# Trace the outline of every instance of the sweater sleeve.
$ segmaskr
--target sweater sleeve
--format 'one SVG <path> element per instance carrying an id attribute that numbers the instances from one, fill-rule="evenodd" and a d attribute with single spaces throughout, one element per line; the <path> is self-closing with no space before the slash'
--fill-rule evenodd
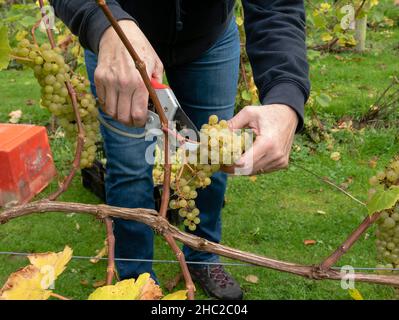
<path id="1" fill-rule="evenodd" d="M 306 56 L 305 31 L 305 12 L 303 0 L 243 0 L 245 18 L 244 20 L 247 40 L 246 47 L 249 59 L 253 70 L 255 82 L 259 90 L 260 99 L 263 104 L 279 103 L 287 105 L 296 111 L 299 120 L 297 132 L 303 128 L 304 105 L 309 95 L 310 85 L 308 73 L 309 69 Z"/>
<path id="2" fill-rule="evenodd" d="M 104 31 L 110 26 L 109 22 L 95 0 L 52 0 L 51 3 L 54 8 L 55 14 L 66 24 L 73 34 L 77 35 L 82 46 L 96 53 L 98 53 L 99 42 Z M 114 16 L 118 20 L 130 20 L 135 21 L 131 16 L 122 9 L 118 1 L 114 0 L 107 0 L 107 4 Z"/>

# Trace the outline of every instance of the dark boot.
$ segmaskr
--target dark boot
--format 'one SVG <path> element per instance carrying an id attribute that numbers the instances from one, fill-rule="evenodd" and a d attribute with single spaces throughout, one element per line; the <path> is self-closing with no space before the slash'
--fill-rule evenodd
<path id="1" fill-rule="evenodd" d="M 239 300 L 243 299 L 243 293 L 238 283 L 234 280 L 230 274 L 225 271 L 222 265 L 208 265 L 210 266 L 202 267 L 198 268 L 198 267 L 189 266 L 189 270 L 194 281 L 198 283 L 207 294 L 221 300 Z"/>

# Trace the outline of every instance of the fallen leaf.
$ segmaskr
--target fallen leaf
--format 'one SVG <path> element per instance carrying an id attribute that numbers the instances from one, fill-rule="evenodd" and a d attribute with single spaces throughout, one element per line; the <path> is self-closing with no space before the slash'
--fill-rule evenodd
<path id="1" fill-rule="evenodd" d="M 304 245 L 312 245 L 316 244 L 316 240 L 312 240 L 310 239 L 308 240 L 304 240 Z"/>
<path id="2" fill-rule="evenodd" d="M 22 116 L 22 111 L 20 110 L 15 110 L 9 113 L 9 115 L 10 119 L 9 117 L 9 123 L 10 123 L 14 124 L 19 123 L 20 120 Z"/>
<path id="3" fill-rule="evenodd" d="M 364 300 L 364 299 L 361 294 L 358 290 L 354 288 L 355 289 L 348 289 L 348 292 L 351 297 L 355 300 Z"/>
<path id="4" fill-rule="evenodd" d="M 84 286 L 88 286 L 89 285 L 89 281 L 85 279 L 81 280 L 80 279 L 80 284 Z"/>
<path id="5" fill-rule="evenodd" d="M 107 242 L 105 239 L 104 243 L 104 247 L 100 250 L 98 251 L 97 255 L 93 258 L 90 259 L 90 262 L 94 264 L 99 262 L 101 258 L 102 258 L 108 254 L 108 251 Z"/>
<path id="6" fill-rule="evenodd" d="M 35 100 L 31 99 L 27 99 L 25 103 L 26 103 L 26 105 L 30 106 L 34 104 L 35 102 Z"/>
<path id="7" fill-rule="evenodd" d="M 255 182 L 257 180 L 257 176 L 255 175 L 251 175 L 253 176 L 249 176 L 249 179 L 253 182 Z"/>
<path id="8" fill-rule="evenodd" d="M 186 300 L 187 298 L 187 290 L 180 290 L 178 291 L 167 295 L 161 300 Z"/>
<path id="9" fill-rule="evenodd" d="M 339 152 L 332 152 L 330 156 L 331 159 L 335 161 L 339 161 L 341 158 L 341 156 Z"/>
<path id="10" fill-rule="evenodd" d="M 76 223 L 75 226 L 76 230 L 80 231 L 78 230 L 80 230 L 80 226 L 79 223 Z"/>
<path id="11" fill-rule="evenodd" d="M 247 275 L 245 278 L 245 279 L 247 282 L 255 284 L 259 282 L 259 278 L 255 275 Z"/>
<path id="12" fill-rule="evenodd" d="M 321 215 L 326 215 L 326 212 L 322 210 L 317 210 L 316 212 Z"/>
<path id="13" fill-rule="evenodd" d="M 106 281 L 104 280 L 97 280 L 99 281 L 95 281 L 92 285 L 94 288 L 98 288 L 103 287 L 106 283 Z"/>
<path id="14" fill-rule="evenodd" d="M 375 168 L 377 164 L 378 160 L 378 157 L 374 156 L 373 158 L 369 160 L 368 164 L 370 168 Z"/>

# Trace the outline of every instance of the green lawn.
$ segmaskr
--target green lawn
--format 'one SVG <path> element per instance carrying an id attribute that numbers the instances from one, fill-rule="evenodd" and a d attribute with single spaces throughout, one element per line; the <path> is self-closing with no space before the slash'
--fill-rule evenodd
<path id="1" fill-rule="evenodd" d="M 338 246 L 353 229 L 360 223 L 367 213 L 365 209 L 341 193 L 331 188 L 292 164 L 288 170 L 261 176 L 254 181 L 246 177 L 230 178 L 226 198 L 226 206 L 223 211 L 223 244 L 278 259 L 299 263 L 316 264 Z M 359 115 L 364 112 L 389 82 L 389 77 L 397 70 L 399 33 L 397 28 L 389 38 L 370 32 L 370 43 L 376 49 L 363 54 L 346 53 L 341 55 L 344 59 L 336 59 L 335 54 L 325 55 L 312 62 L 311 71 L 313 90 L 328 92 L 333 98 L 332 104 L 322 112 L 338 119 L 344 115 Z M 396 128 L 376 130 L 368 127 L 360 133 L 341 132 L 336 134 L 337 142 L 333 150 L 341 153 L 342 159 L 337 162 L 330 159 L 330 152 L 322 145 L 311 153 L 303 137 L 297 136 L 296 144 L 302 148 L 293 154 L 294 162 L 322 176 L 328 176 L 339 184 L 351 177 L 352 181 L 347 190 L 364 201 L 367 197 L 368 179 L 379 168 L 384 167 L 392 156 L 399 152 L 399 143 Z M 66 245 L 72 246 L 75 255 L 90 256 L 103 246 L 105 231 L 102 223 L 88 216 L 77 214 L 45 214 L 21 218 L 0 226 L 0 251 L 36 252 L 59 251 Z M 314 281 L 258 267 L 230 266 L 229 270 L 241 283 L 247 299 L 351 299 L 346 290 L 341 289 L 339 281 Z M 49 124 L 49 113 L 38 107 L 39 89 L 30 71 L 0 71 L 0 122 L 8 121 L 8 112 L 18 109 L 23 111 L 22 123 Z M 82 260 L 73 260 L 56 284 L 56 292 L 77 299 L 85 299 L 93 289 L 92 283 L 104 279 L 106 265 L 105 261 L 95 264 Z M 369 231 L 338 264 L 359 267 L 372 267 L 376 265 L 373 229 Z M 60 199 L 66 201 L 98 203 L 98 199 L 82 187 L 79 176 L 76 176 L 71 187 Z M 71 157 L 69 143 L 60 138 L 50 137 L 57 166 L 64 172 Z M 390 287 L 357 283 L 357 287 L 366 299 L 392 299 L 396 295 Z M 4 282 L 10 273 L 27 264 L 26 258 L 1 255 L 0 260 L 0 284 Z M 179 271 L 178 265 L 156 264 L 155 269 L 163 285 Z M 155 259 L 174 259 L 173 255 L 163 239 L 157 236 Z M 259 284 L 248 283 L 244 278 L 250 274 L 256 275 L 259 279 Z M 373 169 L 368 164 L 373 157 L 378 157 L 377 167 Z M 54 181 L 39 198 L 57 188 Z M 306 238 L 318 241 L 314 246 L 304 246 Z M 206 298 L 199 290 L 198 298 Z"/>

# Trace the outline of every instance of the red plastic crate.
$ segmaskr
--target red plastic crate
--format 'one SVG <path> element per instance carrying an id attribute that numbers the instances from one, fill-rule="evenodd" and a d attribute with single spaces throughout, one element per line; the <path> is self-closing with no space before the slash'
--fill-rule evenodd
<path id="1" fill-rule="evenodd" d="M 47 130 L 43 127 L 31 125 L 5 124 L 0 124 L 0 206 L 15 204 L 22 204 L 27 202 L 46 187 L 55 175 L 56 171 L 48 141 Z"/>

